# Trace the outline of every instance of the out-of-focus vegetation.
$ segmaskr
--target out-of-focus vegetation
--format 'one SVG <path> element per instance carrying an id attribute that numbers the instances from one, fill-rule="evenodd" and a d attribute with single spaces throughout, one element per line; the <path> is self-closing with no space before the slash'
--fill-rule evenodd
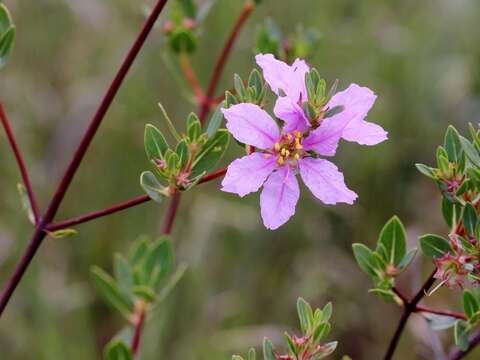
<path id="1" fill-rule="evenodd" d="M 403 219 L 413 247 L 418 233 L 444 233 L 436 189 L 414 166 L 414 162 L 433 163 L 435 149 L 450 122 L 463 131 L 468 121 L 476 122 L 480 109 L 480 4 L 472 0 L 400 1 L 298 0 L 294 2 L 266 0 L 255 11 L 241 35 L 225 72 L 222 89 L 230 88 L 234 71 L 246 78 L 254 64 L 253 52 L 255 28 L 267 15 L 277 20 L 285 32 L 293 31 L 297 23 L 317 27 L 323 36 L 310 61 L 330 82 L 339 77 L 341 90 L 353 82 L 373 88 L 379 97 L 368 117 L 388 129 L 390 140 L 372 148 L 349 144 L 341 147 L 337 163 L 344 172 L 348 185 L 360 195 L 355 206 L 324 207 L 304 191 L 296 216 L 277 232 L 266 231 L 260 220 L 257 195 L 241 199 L 219 191 L 218 181 L 185 194 L 172 238 L 178 258 L 191 266 L 145 334 L 142 359 L 227 359 L 233 353 L 245 353 L 252 344 L 260 345 L 264 335 L 279 345 L 284 329 L 296 327 L 295 301 L 301 295 L 316 307 L 330 301 L 334 304 L 332 338 L 340 341 L 335 356 L 348 353 L 355 359 L 380 359 L 401 313 L 367 292 L 369 280 L 356 266 L 351 249 L 352 242 L 374 243 L 382 224 L 395 213 Z M 147 1 L 53 0 L 6 0 L 17 27 L 16 47 L 0 78 L 0 94 L 12 121 L 42 204 L 46 202 L 109 82 L 142 23 Z M 79 235 L 65 239 L 47 239 L 0 322 L 0 359 L 98 359 L 102 348 L 118 328 L 122 320 L 99 299 L 88 271 L 93 264 L 109 269 L 113 252 L 125 252 L 138 234 L 158 234 L 167 206 L 151 203 L 78 227 Z M 142 193 L 137 177 L 147 164 L 143 148 L 143 126 L 148 122 L 164 127 L 156 102 L 161 101 L 180 128 L 188 113 L 196 109 L 176 66 L 167 65 L 164 38 L 158 27 L 130 73 L 82 165 L 61 210 L 59 219 L 104 207 Z M 3 285 L 27 243 L 32 228 L 22 211 L 16 191 L 19 174 L 5 139 L 0 142 L 0 281 Z M 213 63 L 243 2 L 239 0 L 217 0 L 206 22 L 193 62 L 203 85 L 207 84 Z M 452 334 L 431 332 L 421 318 L 414 318 L 401 342 L 397 359 L 441 358 Z M 417 289 L 433 265 L 416 260 L 399 286 L 406 290 Z M 432 306 L 459 309 L 458 291 L 442 289 Z M 240 149 L 232 145 L 226 162 L 240 154 Z"/>

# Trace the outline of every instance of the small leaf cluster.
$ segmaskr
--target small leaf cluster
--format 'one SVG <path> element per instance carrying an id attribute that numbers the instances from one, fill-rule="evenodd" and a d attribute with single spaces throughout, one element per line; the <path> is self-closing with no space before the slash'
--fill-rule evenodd
<path id="1" fill-rule="evenodd" d="M 170 18 L 163 26 L 162 30 L 168 37 L 170 47 L 174 53 L 183 53 L 181 52 L 191 53 L 195 51 L 198 40 L 198 33 L 197 35 L 199 9 L 193 0 L 177 0 L 173 3 Z"/>
<path id="2" fill-rule="evenodd" d="M 434 261 L 437 268 L 436 277 L 442 280 L 447 286 L 458 285 L 462 286 L 478 284 L 480 277 L 480 223 L 479 216 L 480 184 L 480 140 L 478 132 L 474 127 L 470 125 L 471 141 L 460 135 L 453 126 L 449 126 L 446 132 L 443 146 L 439 146 L 436 153 L 437 167 L 433 168 L 422 164 L 417 164 L 418 171 L 435 181 L 442 196 L 442 214 L 450 230 L 447 238 L 432 234 L 427 234 L 420 237 L 421 248 L 424 255 Z"/>
<path id="3" fill-rule="evenodd" d="M 320 34 L 316 29 L 310 28 L 306 29 L 301 26 L 297 27 L 296 32 L 287 36 L 283 35 L 277 24 L 270 18 L 266 18 L 263 24 L 257 27 L 255 53 L 271 53 L 277 58 L 281 59 L 288 62 L 296 58 L 308 58 L 317 44 L 320 38 Z"/>
<path id="4" fill-rule="evenodd" d="M 179 135 L 165 112 L 166 118 L 177 144 L 172 148 L 168 143 L 165 136 L 158 128 L 151 124 L 147 124 L 145 128 L 144 143 L 147 157 L 154 171 L 146 171 L 141 174 L 140 182 L 145 192 L 154 200 L 160 203 L 165 196 L 169 196 L 178 191 L 188 190 L 195 186 L 207 172 L 213 169 L 224 155 L 229 143 L 230 135 L 226 129 L 219 129 L 223 117 L 221 111 L 222 103 L 213 114 L 206 130 L 202 130 L 202 125 L 196 114 L 192 113 L 186 119 L 186 133 Z"/>
<path id="5" fill-rule="evenodd" d="M 95 265 L 91 269 L 91 273 L 98 292 L 109 305 L 123 316 L 131 325 L 125 328 L 106 345 L 105 356 L 107 360 L 124 360 L 131 359 L 132 355 L 129 346 L 132 336 L 131 326 L 135 326 L 141 316 L 145 318 L 150 310 L 164 298 L 183 274 L 183 270 L 174 272 L 175 268 L 174 251 L 170 240 L 164 237 L 152 242 L 148 237 L 141 237 L 133 243 L 127 257 L 118 253 L 114 255 L 113 276 Z"/>
<path id="6" fill-rule="evenodd" d="M 234 89 L 233 94 L 230 90 L 225 92 L 225 97 L 226 109 L 233 105 L 241 103 L 252 103 L 264 107 L 267 90 L 267 85 L 259 71 L 257 69 L 253 69 L 248 77 L 248 81 L 244 81 L 238 74 L 234 74 Z"/>
<path id="7" fill-rule="evenodd" d="M 338 80 L 334 82 L 334 83 L 327 93 L 327 85 L 325 80 L 321 78 L 319 72 L 313 67 L 305 76 L 305 83 L 308 97 L 307 101 L 303 103 L 305 113 L 308 117 L 310 122 L 314 128 L 318 127 L 323 119 L 330 117 L 344 110 L 340 105 L 330 109 L 325 106 L 331 98 L 336 92 L 338 84 Z"/>
<path id="8" fill-rule="evenodd" d="M 0 3 L 0 69 L 5 66 L 13 48 L 14 41 L 15 39 L 16 29 L 9 12 L 7 8 L 4 4 Z"/>
<path id="9" fill-rule="evenodd" d="M 329 334 L 331 327 L 329 321 L 332 314 L 332 304 L 328 303 L 323 309 L 317 309 L 314 311 L 308 302 L 300 297 L 297 302 L 297 311 L 300 322 L 302 335 L 298 336 L 285 333 L 285 339 L 287 343 L 287 351 L 284 355 L 276 351 L 272 343 L 269 339 L 265 338 L 263 342 L 263 354 L 264 360 L 316 360 L 325 358 L 334 352 L 337 346 L 337 341 L 322 343 L 322 340 Z M 256 355 L 254 349 L 250 349 L 247 356 L 247 360 L 256 360 Z M 243 360 L 242 356 L 234 355 L 231 360 Z"/>
<path id="10" fill-rule="evenodd" d="M 468 346 L 468 342 L 469 336 L 472 330 L 479 324 L 480 316 L 480 293 L 478 289 L 473 291 L 469 290 L 464 291 L 463 298 L 463 304 L 464 312 L 466 316 L 467 320 L 457 320 L 455 324 L 454 333 L 455 344 L 463 350 L 467 350 Z"/>
<path id="11" fill-rule="evenodd" d="M 370 291 L 378 295 L 387 301 L 395 300 L 396 296 L 392 290 L 394 286 L 396 277 L 406 269 L 416 255 L 417 249 L 407 250 L 407 243 L 405 230 L 403 225 L 399 218 L 394 216 L 386 223 L 380 233 L 377 243 L 376 250 L 372 250 L 363 244 L 359 243 L 353 244 L 353 250 L 355 258 L 360 268 L 372 278 L 374 286 Z"/>

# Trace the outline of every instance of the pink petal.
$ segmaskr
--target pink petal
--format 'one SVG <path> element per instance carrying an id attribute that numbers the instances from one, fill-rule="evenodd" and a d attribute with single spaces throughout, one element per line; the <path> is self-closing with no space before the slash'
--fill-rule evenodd
<path id="1" fill-rule="evenodd" d="M 257 64 L 262 68 L 264 77 L 267 82 L 270 86 L 273 92 L 279 95 L 279 89 L 283 90 L 286 95 L 294 101 L 297 102 L 301 99 L 306 102 L 307 98 L 307 94 L 305 86 L 305 74 L 309 71 L 309 67 L 303 60 L 297 59 L 294 62 L 291 66 L 277 59 L 271 54 L 259 54 L 255 56 Z"/>
<path id="2" fill-rule="evenodd" d="M 280 136 L 279 130 L 276 122 L 272 119 L 268 113 L 256 105 L 248 103 L 243 103 L 234 105 L 227 109 L 221 109 L 226 119 L 226 126 L 232 135 L 240 142 L 262 149 L 271 149 Z"/>
<path id="3" fill-rule="evenodd" d="M 329 109 L 338 106 L 344 106 L 343 111 L 331 117 L 331 119 L 347 120 L 343 136 L 345 140 L 367 145 L 374 145 L 387 139 L 387 133 L 379 126 L 374 124 L 368 123 L 364 120 L 376 100 L 376 96 L 371 90 L 366 87 L 361 87 L 356 84 L 351 84 L 347 89 L 334 95 L 328 104 Z"/>
<path id="4" fill-rule="evenodd" d="M 261 214 L 265 227 L 272 230 L 276 229 L 288 221 L 295 214 L 295 208 L 299 198 L 300 194 L 299 186 L 293 171 L 289 166 L 284 166 L 272 173 L 265 183 L 260 198 Z"/>
<path id="5" fill-rule="evenodd" d="M 235 193 L 242 197 L 250 193 L 255 192 L 262 186 L 269 174 L 273 171 L 276 166 L 276 157 L 271 156 L 267 159 L 263 153 L 256 152 L 235 160 L 228 167 L 227 172 L 222 182 L 222 191 L 233 193 Z"/>
<path id="6" fill-rule="evenodd" d="M 284 130 L 289 133 L 293 132 L 295 129 L 303 133 L 310 128 L 310 124 L 302 108 L 288 97 L 278 97 L 274 108 L 274 112 L 276 116 L 285 122 Z"/>
<path id="7" fill-rule="evenodd" d="M 333 163 L 323 159 L 306 158 L 299 160 L 300 173 L 303 180 L 306 185 L 318 199 L 322 201 L 323 203 L 332 205 L 338 203 L 342 203 L 353 204 L 357 197 L 356 193 L 347 188 L 344 182 L 344 176 Z"/>
<path id="8" fill-rule="evenodd" d="M 331 156 L 335 155 L 338 144 L 344 132 L 345 127 L 348 123 L 348 118 L 337 118 L 335 116 L 324 119 L 319 127 L 310 133 L 308 137 L 303 140 L 302 145 L 305 150 L 314 150 L 319 154 L 325 156 Z"/>

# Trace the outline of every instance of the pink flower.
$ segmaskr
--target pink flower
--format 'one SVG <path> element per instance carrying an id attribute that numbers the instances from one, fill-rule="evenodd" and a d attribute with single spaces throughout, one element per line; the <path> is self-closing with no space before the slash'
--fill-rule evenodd
<path id="1" fill-rule="evenodd" d="M 257 54 L 256 59 L 257 64 L 262 68 L 265 79 L 273 91 L 279 96 L 276 102 L 274 110 L 275 115 L 285 122 L 285 131 L 292 131 L 296 129 L 302 131 L 308 130 L 311 126 L 302 108 L 302 104 L 308 100 L 305 82 L 305 76 L 310 70 L 309 66 L 302 60 L 296 59 L 291 66 L 277 59 L 271 54 Z M 376 99 L 376 95 L 369 89 L 352 83 L 346 90 L 336 93 L 325 106 L 325 112 L 338 106 L 343 106 L 343 111 L 333 116 L 337 119 L 345 120 L 346 124 L 341 137 L 345 140 L 365 145 L 375 145 L 387 139 L 387 132 L 377 124 L 365 121 L 366 116 Z"/>
<path id="2" fill-rule="evenodd" d="M 226 127 L 238 141 L 255 147 L 257 151 L 234 161 L 229 165 L 226 175 L 222 183 L 222 191 L 235 193 L 242 197 L 250 193 L 258 191 L 263 186 L 263 190 L 260 197 L 261 214 L 265 226 L 269 229 L 275 229 L 286 223 L 295 212 L 295 208 L 300 194 L 299 186 L 296 177 L 297 171 L 306 185 L 316 197 L 326 204 L 335 204 L 340 202 L 352 204 L 358 196 L 345 185 L 343 175 L 334 164 L 326 160 L 313 157 L 310 151 L 322 155 L 329 156 L 334 155 L 343 130 L 341 122 L 331 118 L 325 119 L 319 127 L 306 136 L 297 130 L 291 132 L 281 132 L 276 123 L 267 112 L 256 105 L 247 103 L 242 103 L 223 110 L 227 122 Z"/>
<path id="3" fill-rule="evenodd" d="M 285 223 L 294 215 L 300 192 L 296 176 L 298 172 L 304 183 L 319 200 L 330 205 L 341 203 L 353 204 L 358 195 L 346 187 L 343 175 L 334 164 L 318 157 L 335 155 L 338 144 L 341 138 L 363 144 L 374 145 L 386 139 L 386 132 L 379 126 L 364 120 L 376 97 L 369 89 L 351 85 L 348 89 L 333 96 L 325 107 L 325 112 L 330 108 L 341 106 L 344 110 L 330 117 L 322 118 L 313 128 L 302 108 L 303 101 L 309 101 L 305 84 L 305 74 L 310 71 L 308 65 L 302 60 L 297 59 L 291 66 L 277 60 L 271 54 L 256 56 L 257 64 L 263 69 L 265 79 L 278 97 L 274 110 L 275 115 L 286 123 L 281 131 L 273 118 L 257 105 L 246 103 L 238 104 L 223 110 L 227 128 L 237 140 L 255 148 L 256 152 L 233 161 L 229 166 L 222 184 L 222 191 L 235 193 L 242 197 L 263 188 L 260 198 L 261 215 L 265 226 L 269 229 L 276 229 Z"/>

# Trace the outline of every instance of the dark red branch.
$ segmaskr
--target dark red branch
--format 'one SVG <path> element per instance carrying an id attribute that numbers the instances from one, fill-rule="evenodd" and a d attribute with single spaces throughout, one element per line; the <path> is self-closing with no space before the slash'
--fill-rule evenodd
<path id="1" fill-rule="evenodd" d="M 447 310 L 438 310 L 429 308 L 421 305 L 417 305 L 415 311 L 416 312 L 430 313 L 433 314 L 447 316 L 463 320 L 467 320 L 467 318 L 464 313 L 455 312 Z"/>
<path id="2" fill-rule="evenodd" d="M 151 200 L 147 195 L 142 195 L 118 204 L 117 204 L 106 209 L 104 209 L 85 214 L 78 217 L 55 223 L 48 225 L 46 229 L 51 232 L 67 228 L 74 226 L 96 219 L 113 214 L 120 211 L 142 204 Z"/>
<path id="3" fill-rule="evenodd" d="M 203 104 L 205 97 L 203 90 L 201 87 L 195 72 L 192 67 L 190 61 L 188 54 L 182 53 L 179 60 L 182 71 L 186 79 L 195 95 L 196 100 L 199 104 Z"/>
<path id="4" fill-rule="evenodd" d="M 176 216 L 178 209 L 181 197 L 181 192 L 176 192 L 178 193 L 174 194 L 171 200 L 170 205 L 167 212 L 164 225 L 162 230 L 162 234 L 168 235 L 171 233 Z"/>
<path id="5" fill-rule="evenodd" d="M 32 209 L 33 214 L 34 216 L 35 224 L 38 223 L 39 218 L 40 214 L 27 169 L 23 158 L 10 125 L 8 117 L 5 111 L 2 103 L 0 101 L 0 120 L 3 126 L 20 170 L 21 176 L 26 189 L 27 193 Z"/>
<path id="6" fill-rule="evenodd" d="M 241 29 L 252 12 L 255 6 L 249 2 L 244 5 L 244 6 L 239 16 L 236 21 L 224 47 L 218 59 L 213 72 L 206 95 L 204 102 L 202 105 L 199 117 L 202 122 L 204 121 L 211 107 L 211 102 L 215 95 L 216 90 L 224 69 L 225 65 Z"/>
<path id="7" fill-rule="evenodd" d="M 136 356 L 140 348 L 140 342 L 142 333 L 144 326 L 146 315 L 145 311 L 141 311 L 139 315 L 137 321 L 135 325 L 134 332 L 131 345 L 131 349 L 133 357 L 134 359 Z"/>
<path id="8" fill-rule="evenodd" d="M 417 305 L 427 293 L 435 281 L 434 276 L 436 272 L 436 268 L 428 278 L 421 288 L 414 297 L 409 301 L 405 296 L 399 296 L 402 300 L 404 306 L 404 310 L 401 318 L 394 334 L 391 340 L 386 353 L 383 360 L 391 360 L 393 356 L 401 336 L 408 320 L 412 313 L 416 312 Z M 398 289 L 394 289 L 397 295 L 399 295 Z"/>
<path id="9" fill-rule="evenodd" d="M 51 222 L 54 218 L 63 199 L 76 172 L 104 117 L 128 72 L 165 5 L 168 0 L 158 0 L 156 4 L 127 55 L 103 99 L 75 153 L 50 202 L 43 219 L 37 224 L 35 232 L 25 252 L 11 277 L 8 281 L 2 294 L 0 300 L 0 317 L 3 312 L 8 302 L 29 265 L 36 253 L 41 243 L 45 236 L 45 229 Z"/>
<path id="10" fill-rule="evenodd" d="M 480 330 L 479 328 L 470 338 L 468 347 L 466 351 L 464 351 L 458 348 L 455 348 L 448 358 L 450 360 L 458 360 L 462 359 L 471 352 L 474 348 L 480 344 Z"/>

